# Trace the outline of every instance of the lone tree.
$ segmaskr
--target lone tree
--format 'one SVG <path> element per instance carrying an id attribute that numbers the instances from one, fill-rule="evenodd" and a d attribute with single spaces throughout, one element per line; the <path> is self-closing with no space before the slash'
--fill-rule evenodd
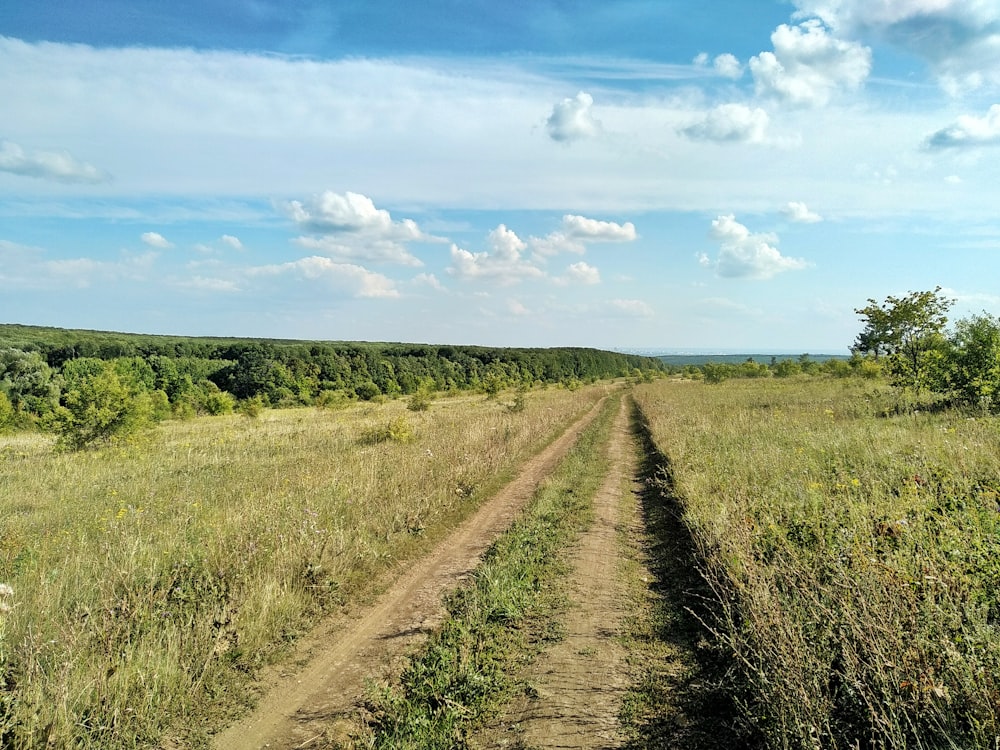
<path id="1" fill-rule="evenodd" d="M 927 384 L 944 358 L 947 345 L 943 332 L 948 321 L 947 313 L 954 301 L 941 296 L 941 286 L 932 291 L 912 292 L 903 297 L 887 296 L 882 304 L 870 298 L 868 306 L 854 310 L 866 324 L 851 350 L 860 354 L 872 354 L 877 360 L 882 354 L 888 357 L 888 369 L 897 382 L 918 389 Z"/>

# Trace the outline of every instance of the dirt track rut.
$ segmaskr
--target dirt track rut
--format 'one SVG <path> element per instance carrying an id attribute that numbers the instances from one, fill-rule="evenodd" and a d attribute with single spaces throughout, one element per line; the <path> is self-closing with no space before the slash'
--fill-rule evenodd
<path id="1" fill-rule="evenodd" d="M 619 747 L 618 713 L 630 682 L 624 651 L 616 640 L 624 607 L 619 583 L 621 558 L 618 538 L 622 492 L 634 490 L 637 457 L 629 433 L 627 410 L 623 400 L 607 449 L 608 472 L 594 500 L 595 521 L 580 539 L 569 560 L 573 567 L 568 595 L 572 606 L 567 616 L 565 637 L 537 660 L 524 677 L 532 687 L 531 696 L 518 699 L 506 712 L 501 730 L 480 745 L 483 750 L 511 747 L 512 735 L 518 739 L 515 747 L 593 749 Z"/>
<path id="2" fill-rule="evenodd" d="M 218 735 L 212 745 L 218 750 L 252 750 L 256 748 L 287 750 L 321 746 L 349 716 L 363 694 L 367 677 L 394 674 L 409 651 L 443 620 L 442 596 L 469 576 L 488 547 L 530 499 L 539 483 L 551 472 L 599 410 L 599 406 L 580 419 L 548 447 L 526 463 L 519 475 L 425 558 L 416 562 L 371 606 L 349 618 L 334 618 L 320 626 L 302 645 L 303 652 L 314 654 L 299 673 L 276 680 L 253 713 Z"/>

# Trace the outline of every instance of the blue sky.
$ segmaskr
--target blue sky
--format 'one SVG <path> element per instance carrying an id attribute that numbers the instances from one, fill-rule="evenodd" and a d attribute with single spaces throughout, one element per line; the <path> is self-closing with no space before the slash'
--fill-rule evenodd
<path id="1" fill-rule="evenodd" d="M 558 0 L 498 3 L 481 0 L 282 2 L 275 0 L 11 0 L 0 17 L 0 321 L 147 333 L 538 346 L 814 352 L 845 352 L 860 328 L 854 309 L 875 298 L 941 286 L 956 302 L 952 317 L 1000 311 L 1000 211 L 996 184 L 1000 157 L 1000 5 L 994 0 Z"/>

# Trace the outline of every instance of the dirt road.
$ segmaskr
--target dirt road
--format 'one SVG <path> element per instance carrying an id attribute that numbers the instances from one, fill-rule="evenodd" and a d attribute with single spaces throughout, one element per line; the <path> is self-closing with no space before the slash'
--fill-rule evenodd
<path id="1" fill-rule="evenodd" d="M 565 637 L 541 656 L 524 677 L 532 687 L 531 695 L 518 699 L 507 711 L 499 727 L 483 735 L 478 744 L 480 748 L 526 747 L 595 749 L 621 746 L 617 717 L 630 681 L 624 653 L 617 640 L 619 625 L 625 609 L 620 582 L 622 562 L 618 536 L 620 519 L 622 492 L 635 491 L 636 451 L 630 436 L 626 406 L 623 401 L 606 452 L 608 472 L 594 500 L 595 520 L 579 541 L 569 560 L 573 568 L 569 592 L 571 608 L 567 615 Z"/>
<path id="2" fill-rule="evenodd" d="M 443 619 L 442 595 L 471 574 L 488 545 L 509 525 L 517 513 L 530 499 L 539 483 L 551 472 L 599 410 L 598 405 L 525 465 L 519 476 L 479 510 L 438 547 L 400 576 L 374 604 L 349 618 L 335 618 L 323 624 L 299 646 L 303 661 L 311 654 L 301 672 L 274 680 L 255 712 L 215 737 L 215 750 L 289 749 L 327 746 L 363 694 L 365 679 L 395 673 L 406 654 Z"/>

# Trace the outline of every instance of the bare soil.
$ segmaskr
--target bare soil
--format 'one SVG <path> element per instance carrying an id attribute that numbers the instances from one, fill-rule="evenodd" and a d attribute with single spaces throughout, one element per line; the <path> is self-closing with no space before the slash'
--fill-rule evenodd
<path id="1" fill-rule="evenodd" d="M 352 715 L 363 696 L 367 678 L 390 678 L 400 671 L 405 658 L 444 618 L 443 595 L 467 579 L 490 544 L 505 530 L 598 412 L 598 405 L 540 453 L 526 463 L 519 475 L 426 557 L 397 572 L 386 590 L 374 603 L 348 615 L 333 616 L 322 624 L 298 645 L 294 671 L 271 675 L 257 710 L 218 735 L 212 745 L 218 750 L 317 748 L 334 746 L 338 740 L 346 740 Z"/>

